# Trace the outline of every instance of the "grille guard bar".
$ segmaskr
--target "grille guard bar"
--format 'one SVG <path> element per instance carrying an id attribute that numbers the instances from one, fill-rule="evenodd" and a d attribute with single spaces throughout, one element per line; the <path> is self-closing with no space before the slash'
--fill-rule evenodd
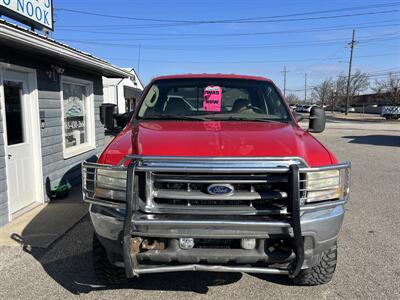
<path id="1" fill-rule="evenodd" d="M 265 158 L 255 157 L 246 158 L 220 157 L 204 157 L 200 158 L 182 157 L 156 157 L 129 155 L 122 160 L 117 166 L 103 165 L 84 162 L 82 168 L 88 167 L 122 170 L 127 170 L 126 203 L 117 207 L 125 207 L 125 216 L 123 228 L 123 254 L 126 276 L 129 278 L 145 273 L 151 273 L 195 270 L 221 271 L 236 270 L 240 272 L 257 273 L 282 274 L 287 274 L 291 277 L 295 277 L 300 273 L 305 257 L 300 218 L 301 212 L 304 208 L 300 206 L 300 173 L 314 172 L 341 169 L 350 169 L 352 164 L 348 162 L 342 164 L 312 168 L 308 167 L 303 159 L 295 157 L 269 157 Z M 237 162 L 250 163 L 263 161 L 273 163 L 273 166 L 264 166 L 255 170 L 251 169 L 252 173 L 263 172 L 283 172 L 289 174 L 289 198 L 288 211 L 290 215 L 290 224 L 293 230 L 295 261 L 288 270 L 268 268 L 257 268 L 245 267 L 225 268 L 222 266 L 192 265 L 173 267 L 150 267 L 140 268 L 140 267 L 135 255 L 132 255 L 132 239 L 131 232 L 135 230 L 135 225 L 132 221 L 138 213 L 139 207 L 139 198 L 135 188 L 135 175 L 137 171 L 152 171 L 155 167 L 159 171 L 190 172 L 192 171 L 201 172 L 205 168 L 200 168 L 203 162 L 213 163 L 224 162 L 230 164 L 225 167 L 218 166 L 218 168 L 208 169 L 207 172 L 234 172 L 249 171 L 248 167 L 238 166 Z M 143 162 L 155 162 L 196 162 L 200 164 L 185 168 L 181 166 L 173 167 L 164 167 L 147 165 L 143 165 Z M 327 203 L 321 204 L 309 205 L 307 209 L 323 208 L 347 203 L 347 195 L 345 199 L 341 199 L 333 204 Z M 115 207 L 107 203 L 107 201 L 87 200 L 85 192 L 86 177 L 82 183 L 85 202 L 111 207 Z M 127 168 L 124 166 L 129 162 Z"/>

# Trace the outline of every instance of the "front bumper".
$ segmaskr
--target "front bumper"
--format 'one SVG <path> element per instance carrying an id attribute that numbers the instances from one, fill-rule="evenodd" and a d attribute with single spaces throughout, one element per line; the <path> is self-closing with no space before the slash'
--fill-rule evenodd
<path id="1" fill-rule="evenodd" d="M 168 248 L 162 251 L 156 250 L 150 250 L 138 255 L 138 261 L 150 261 L 154 264 L 152 268 L 143 268 L 136 270 L 137 274 L 157 272 L 182 271 L 186 270 L 231 271 L 278 274 L 289 274 L 288 270 L 273 268 L 247 267 L 248 264 L 252 265 L 262 262 L 266 264 L 271 263 L 272 258 L 266 250 L 268 242 L 278 237 L 287 238 L 294 238 L 293 228 L 288 220 L 279 220 L 268 217 L 217 217 L 207 218 L 203 216 L 162 216 L 143 214 L 138 214 L 133 221 L 135 231 L 131 231 L 131 236 L 166 238 L 169 242 Z M 304 212 L 301 216 L 301 235 L 304 242 L 304 259 L 300 269 L 310 268 L 318 263 L 321 253 L 335 243 L 341 227 L 345 213 L 343 204 L 338 203 L 336 206 L 321 210 Z M 90 214 L 96 233 L 109 252 L 116 253 L 115 257 L 122 258 L 124 253 L 121 245 L 123 238 L 124 212 L 98 206 L 92 204 Z M 196 239 L 228 239 L 253 238 L 257 239 L 257 245 L 254 250 L 228 249 L 199 249 L 181 250 L 178 245 L 178 238 L 189 237 Z M 115 264 L 121 266 L 125 266 L 121 259 L 116 259 Z M 227 262 L 236 265 L 227 267 Z M 199 265 L 206 260 L 207 265 Z M 180 264 L 175 266 L 170 264 Z"/>
<path id="2" fill-rule="evenodd" d="M 121 162 L 119 167 L 127 162 L 126 203 L 121 204 L 88 196 L 85 190 L 86 179 L 93 181 L 84 177 L 84 199 L 92 205 L 90 211 L 96 233 L 107 250 L 110 260 L 116 265 L 125 267 L 127 277 L 132 277 L 140 274 L 190 270 L 233 271 L 280 274 L 287 274 L 293 277 L 297 276 L 301 269 L 309 268 L 318 263 L 322 252 L 332 246 L 336 241 L 344 216 L 344 205 L 347 201 L 348 195 L 342 199 L 300 206 L 300 172 L 314 172 L 323 170 L 344 169 L 348 170 L 351 164 L 345 164 L 316 168 L 299 167 L 293 159 L 281 162 L 274 167 L 262 164 L 258 168 L 256 158 L 244 159 L 234 167 L 235 172 L 285 172 L 288 176 L 288 198 L 287 211 L 282 215 L 211 215 L 160 213 L 144 213 L 140 208 L 140 198 L 135 185 L 136 171 L 162 170 L 172 172 L 188 172 L 192 171 L 209 172 L 230 172 L 233 168 L 229 166 L 230 158 L 222 159 L 222 165 L 212 168 L 206 167 L 200 162 L 193 163 L 194 158 L 180 158 L 178 165 L 164 163 L 177 158 L 156 158 L 158 163 L 156 168 L 152 162 L 155 158 L 131 157 Z M 182 250 L 178 245 L 178 239 L 183 237 L 213 239 L 230 239 L 253 238 L 257 239 L 257 246 L 254 250 L 234 249 L 198 249 Z M 290 239 L 290 253 L 280 260 L 273 257 L 269 249 L 271 241 Z M 137 249 L 137 240 L 145 238 L 168 239 L 166 248 L 142 251 Z M 284 266 L 273 267 L 274 263 L 283 263 Z M 245 160 L 249 161 L 253 164 L 250 168 Z M 94 169 L 102 166 L 91 164 Z M 185 164 L 185 160 L 190 162 L 189 167 Z M 215 160 L 217 164 L 221 157 Z"/>

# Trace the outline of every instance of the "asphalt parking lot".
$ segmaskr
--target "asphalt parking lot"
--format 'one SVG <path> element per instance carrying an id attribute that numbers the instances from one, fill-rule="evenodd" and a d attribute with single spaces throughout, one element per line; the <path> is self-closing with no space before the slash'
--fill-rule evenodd
<path id="1" fill-rule="evenodd" d="M 203 299 L 207 298 L 254 299 L 294 299 L 371 298 L 400 299 L 400 239 L 399 235 L 400 221 L 399 215 L 400 205 L 400 122 L 368 122 L 332 121 L 327 124 L 326 131 L 316 136 L 337 155 L 340 161 L 350 160 L 353 164 L 351 200 L 346 207 L 347 212 L 338 245 L 339 259 L 336 274 L 332 282 L 326 285 L 313 287 L 294 287 L 286 277 L 266 275 L 254 275 L 229 273 L 177 273 L 143 276 L 128 285 L 117 288 L 103 287 L 97 285 L 92 268 L 91 253 L 92 229 L 89 219 L 85 218 L 51 247 L 45 250 L 0 247 L 0 299 L 68 299 L 72 298 L 95 299 Z"/>

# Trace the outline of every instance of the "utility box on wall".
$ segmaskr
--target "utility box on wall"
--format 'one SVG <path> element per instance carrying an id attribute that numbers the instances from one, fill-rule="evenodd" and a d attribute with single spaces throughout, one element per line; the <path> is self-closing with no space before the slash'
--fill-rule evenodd
<path id="1" fill-rule="evenodd" d="M 116 126 L 115 116 L 117 111 L 117 104 L 103 103 L 100 107 L 100 118 L 102 123 L 106 129 L 110 130 L 114 130 Z"/>

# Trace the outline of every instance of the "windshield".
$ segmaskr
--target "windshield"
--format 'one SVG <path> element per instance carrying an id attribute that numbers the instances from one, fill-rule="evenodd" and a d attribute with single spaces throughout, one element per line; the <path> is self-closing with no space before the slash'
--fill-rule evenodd
<path id="1" fill-rule="evenodd" d="M 273 85 L 264 81 L 259 81 L 232 79 L 185 79 L 183 80 L 166 80 L 156 81 L 149 89 L 138 111 L 137 119 L 148 120 L 163 120 L 167 119 L 182 120 L 213 120 L 266 121 L 287 122 L 291 119 L 286 107 Z"/>

